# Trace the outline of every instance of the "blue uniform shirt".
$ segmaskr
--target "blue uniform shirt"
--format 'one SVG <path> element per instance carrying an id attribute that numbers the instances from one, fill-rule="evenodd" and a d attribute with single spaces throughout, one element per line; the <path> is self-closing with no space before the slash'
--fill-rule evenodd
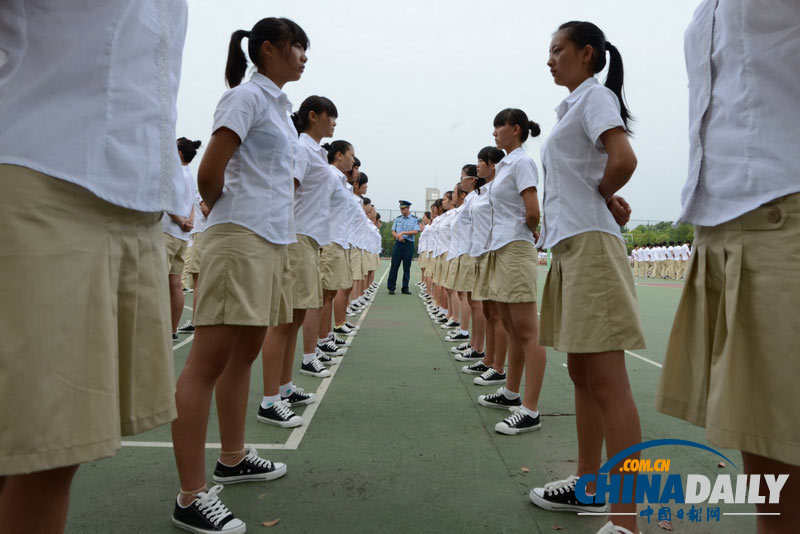
<path id="1" fill-rule="evenodd" d="M 402 215 L 397 217 L 392 226 L 392 231 L 398 233 L 406 231 L 412 231 L 414 230 L 419 231 L 419 221 L 417 217 L 413 215 L 405 216 Z M 415 236 L 413 235 L 403 235 L 404 239 L 409 242 L 413 243 Z"/>

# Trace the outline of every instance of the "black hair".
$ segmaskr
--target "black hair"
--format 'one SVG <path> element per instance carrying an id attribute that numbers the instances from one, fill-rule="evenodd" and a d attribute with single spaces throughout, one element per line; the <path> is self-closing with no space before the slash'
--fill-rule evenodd
<path id="1" fill-rule="evenodd" d="M 449 190 L 444 193 L 443 198 L 448 198 L 451 202 L 453 198 L 453 190 Z"/>
<path id="2" fill-rule="evenodd" d="M 371 204 L 371 200 L 367 197 L 362 197 L 363 205 L 366 206 Z"/>
<path id="3" fill-rule="evenodd" d="M 328 162 L 332 164 L 335 160 L 336 153 L 345 153 L 353 147 L 349 142 L 342 140 L 337 140 L 330 143 L 326 143 L 321 146 L 328 151 Z"/>
<path id="4" fill-rule="evenodd" d="M 380 220 L 381 218 L 381 217 L 380 213 L 376 211 L 375 213 L 376 219 L 376 220 Z"/>
<path id="5" fill-rule="evenodd" d="M 474 177 L 478 178 L 477 171 L 477 165 L 473 164 L 467 164 L 462 167 L 462 172 L 464 172 L 467 176 Z"/>
<path id="6" fill-rule="evenodd" d="M 330 117 L 338 118 L 338 113 L 337 108 L 331 100 L 323 96 L 312 95 L 305 99 L 298 110 L 291 115 L 291 118 L 298 134 L 302 133 L 309 127 L 309 115 L 312 111 L 319 115 L 325 113 Z"/>
<path id="7" fill-rule="evenodd" d="M 425 211 L 424 214 L 424 216 L 428 218 L 430 221 L 431 217 L 431 212 L 429 211 Z"/>
<path id="8" fill-rule="evenodd" d="M 260 58 L 259 53 L 262 45 L 266 40 L 277 46 L 288 43 L 291 45 L 298 44 L 307 50 L 310 43 L 306 34 L 300 26 L 288 18 L 267 17 L 258 21 L 249 32 L 245 30 L 236 30 L 231 36 L 225 73 L 225 77 L 229 87 L 237 87 L 241 82 L 247 68 L 247 61 L 241 47 L 241 42 L 244 37 L 248 37 L 248 54 L 251 60 L 255 65 L 260 66 Z"/>
<path id="9" fill-rule="evenodd" d="M 620 115 L 629 134 L 628 122 L 634 120 L 626 103 L 623 92 L 624 70 L 621 55 L 617 48 L 608 41 L 601 29 L 591 22 L 583 21 L 570 21 L 561 25 L 557 31 L 564 31 L 567 38 L 581 48 L 590 45 L 593 49 L 593 70 L 595 74 L 601 72 L 606 65 L 606 50 L 609 55 L 609 68 L 604 85 L 615 93 L 619 101 L 620 107 Z"/>
<path id="10" fill-rule="evenodd" d="M 361 163 L 358 157 L 354 157 L 354 167 L 361 167 Z"/>
<path id="11" fill-rule="evenodd" d="M 436 207 L 437 209 L 440 213 L 440 215 L 443 211 L 442 198 L 435 200 L 432 205 L 432 207 Z"/>
<path id="12" fill-rule="evenodd" d="M 521 130 L 520 137 L 520 141 L 524 143 L 528 139 L 529 133 L 533 137 L 537 137 L 541 132 L 539 125 L 532 121 L 530 121 L 524 111 L 514 108 L 506 108 L 498 113 L 495 117 L 493 123 L 493 127 L 500 127 L 504 125 L 519 126 Z"/>
<path id="13" fill-rule="evenodd" d="M 495 164 L 495 165 L 501 161 L 505 155 L 503 151 L 495 147 L 491 146 L 486 146 L 479 151 L 477 157 L 479 160 L 483 161 L 488 164 Z"/>
<path id="14" fill-rule="evenodd" d="M 185 163 L 190 163 L 194 158 L 196 156 L 197 150 L 202 144 L 200 140 L 193 141 L 185 137 L 182 137 L 177 140 L 177 149 L 181 154 Z"/>
<path id="15" fill-rule="evenodd" d="M 356 182 L 359 187 L 363 186 L 364 184 L 368 183 L 368 177 L 366 173 L 360 172 L 359 173 L 359 177 Z"/>

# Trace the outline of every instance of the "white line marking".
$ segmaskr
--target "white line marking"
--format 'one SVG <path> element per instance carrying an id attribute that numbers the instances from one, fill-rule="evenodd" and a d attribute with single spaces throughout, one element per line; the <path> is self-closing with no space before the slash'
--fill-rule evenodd
<path id="1" fill-rule="evenodd" d="M 191 334 L 191 335 L 181 342 L 173 346 L 173 352 L 189 343 L 193 340 L 195 334 Z"/>
<path id="2" fill-rule="evenodd" d="M 340 358 L 339 363 L 331 371 L 331 376 L 327 379 L 323 379 L 315 394 L 317 401 L 307 407 L 303 414 L 304 424 L 292 431 L 285 444 L 251 444 L 255 449 L 276 450 L 297 450 L 317 410 L 335 375 L 342 364 L 343 358 Z M 120 445 L 128 447 L 159 448 L 172 448 L 172 442 L 138 441 L 122 441 Z M 185 340 L 173 347 L 174 351 L 192 341 L 194 333 Z M 221 443 L 205 443 L 205 449 L 221 449 Z M 369 311 L 368 307 L 361 315 L 356 324 L 360 327 Z M 379 282 L 381 286 L 389 270 L 388 266 Z M 345 356 L 350 347 L 348 346 L 343 348 Z"/>
<path id="3" fill-rule="evenodd" d="M 191 311 L 193 310 L 193 308 L 188 306 L 184 306 L 184 309 Z"/>
<path id="4" fill-rule="evenodd" d="M 568 365 L 566 363 L 562 363 L 562 366 L 566 368 L 568 368 Z"/>
<path id="5" fill-rule="evenodd" d="M 659 368 L 663 368 L 662 364 L 661 364 L 650 359 L 630 351 L 626 350 L 625 349 L 625 353 L 646 362 L 651 364 Z"/>
<path id="6" fill-rule="evenodd" d="M 342 365 L 345 358 L 340 358 L 338 363 L 331 372 L 331 376 L 327 380 L 323 380 L 316 392 L 317 402 L 308 406 L 302 416 L 304 421 L 303 425 L 294 429 L 286 442 L 286 449 L 295 450 L 299 447 L 300 443 L 309 427 L 314 416 L 335 375 Z M 360 327 L 369 311 L 369 307 L 361 315 L 355 325 Z M 390 268 L 386 268 L 379 282 L 379 286 L 381 286 Z M 346 355 L 350 347 L 344 347 L 344 355 Z M 374 301 L 374 299 L 370 304 L 370 308 Z"/>

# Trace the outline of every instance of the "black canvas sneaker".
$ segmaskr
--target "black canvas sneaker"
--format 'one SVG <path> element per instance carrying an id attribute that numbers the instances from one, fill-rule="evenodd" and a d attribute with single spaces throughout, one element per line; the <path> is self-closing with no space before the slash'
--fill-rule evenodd
<path id="1" fill-rule="evenodd" d="M 445 323 L 441 325 L 442 330 L 443 329 L 450 329 L 458 327 L 460 327 L 460 323 L 457 321 L 450 319 L 452 320 L 449 320 Z"/>
<path id="2" fill-rule="evenodd" d="M 487 407 L 503 409 L 508 409 L 521 406 L 521 398 L 519 397 L 512 399 L 507 398 L 504 394 L 504 388 L 500 387 L 496 392 L 491 394 L 478 396 L 478 403 L 483 406 Z"/>
<path id="3" fill-rule="evenodd" d="M 467 350 L 471 348 L 469 342 L 464 342 L 466 343 L 461 343 L 460 345 L 451 348 L 450 351 L 455 354 L 458 354 Z"/>
<path id="4" fill-rule="evenodd" d="M 485 353 L 476 351 L 476 350 L 470 347 L 470 348 L 466 350 L 455 355 L 454 359 L 457 361 L 470 362 L 470 361 L 481 360 L 485 357 Z"/>
<path id="5" fill-rule="evenodd" d="M 475 362 L 470 365 L 461 367 L 462 372 L 468 374 L 477 374 L 475 375 L 481 374 L 491 368 L 487 366 L 480 360 Z"/>
<path id="6" fill-rule="evenodd" d="M 449 342 L 460 342 L 471 339 L 469 333 L 465 334 L 459 330 L 457 334 L 451 334 L 445 337 L 445 340 Z"/>
<path id="7" fill-rule="evenodd" d="M 260 422 L 286 428 L 291 428 L 301 426 L 303 422 L 302 418 L 294 413 L 290 408 L 288 402 L 282 401 L 275 402 L 267 408 L 260 405 L 258 410 L 257 419 Z"/>
<path id="8" fill-rule="evenodd" d="M 289 404 L 289 406 L 307 405 L 316 402 L 315 394 L 311 393 L 306 393 L 303 388 L 295 387 L 288 396 L 281 396 L 281 400 Z"/>
<path id="9" fill-rule="evenodd" d="M 498 385 L 502 385 L 506 383 L 506 373 L 500 373 L 494 369 L 489 369 L 473 380 L 474 384 L 484 386 Z"/>
<path id="10" fill-rule="evenodd" d="M 496 432 L 508 435 L 513 435 L 538 430 L 541 426 L 539 416 L 533 417 L 520 409 L 513 409 L 513 414 L 495 425 Z"/>
<path id="11" fill-rule="evenodd" d="M 332 340 L 328 340 L 323 343 L 318 343 L 317 348 L 321 351 L 330 356 L 338 356 L 342 354 L 342 352 L 338 346 Z"/>
<path id="12" fill-rule="evenodd" d="M 179 333 L 189 334 L 194 333 L 195 329 L 194 325 L 189 321 L 187 321 L 184 325 L 178 328 L 177 331 Z"/>
<path id="13" fill-rule="evenodd" d="M 344 324 L 353 331 L 357 331 L 360 330 L 360 326 L 358 326 L 346 320 Z"/>
<path id="14" fill-rule="evenodd" d="M 222 533 L 227 534 L 241 534 L 246 532 L 246 524 L 235 517 L 217 496 L 224 487 L 218 484 L 205 492 L 199 492 L 193 502 L 188 507 L 183 507 L 176 501 L 172 519 L 172 523 L 177 527 L 198 534 Z"/>
<path id="15" fill-rule="evenodd" d="M 317 350 L 316 355 L 316 359 L 320 361 L 323 365 L 330 366 L 338 364 L 338 361 L 333 358 L 327 354 L 318 349 Z"/>
<path id="16" fill-rule="evenodd" d="M 326 369 L 324 365 L 320 362 L 318 358 L 315 358 L 308 363 L 303 363 L 301 366 L 300 373 L 303 374 L 320 378 L 330 377 L 331 375 L 330 371 Z"/>
<path id="17" fill-rule="evenodd" d="M 597 513 L 601 513 L 607 511 L 607 503 L 597 503 L 585 504 L 580 502 L 575 495 L 575 487 L 579 477 L 573 475 L 564 480 L 555 481 L 547 484 L 541 488 L 533 488 L 528 495 L 532 503 L 544 509 L 552 511 L 567 511 Z"/>
<path id="18" fill-rule="evenodd" d="M 273 463 L 272 461 L 259 457 L 257 452 L 252 446 L 247 446 L 246 451 L 246 456 L 235 466 L 227 466 L 217 461 L 213 476 L 214 483 L 225 484 L 255 481 L 265 481 L 277 479 L 285 475 L 287 470 L 285 464 L 281 463 Z"/>
<path id="19" fill-rule="evenodd" d="M 344 336 L 355 336 L 355 331 L 348 327 L 346 323 L 338 327 L 334 327 L 333 332 L 336 334 Z"/>

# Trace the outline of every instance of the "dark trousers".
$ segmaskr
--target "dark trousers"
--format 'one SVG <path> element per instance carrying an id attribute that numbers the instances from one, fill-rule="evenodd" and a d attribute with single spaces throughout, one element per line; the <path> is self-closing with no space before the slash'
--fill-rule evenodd
<path id="1" fill-rule="evenodd" d="M 414 246 L 413 242 L 406 241 L 404 242 L 396 241 L 393 248 L 391 263 L 387 286 L 390 291 L 394 291 L 396 287 L 397 277 L 401 261 L 403 265 L 403 272 L 402 289 L 407 291 L 409 287 L 410 271 L 411 263 L 414 250 Z"/>

